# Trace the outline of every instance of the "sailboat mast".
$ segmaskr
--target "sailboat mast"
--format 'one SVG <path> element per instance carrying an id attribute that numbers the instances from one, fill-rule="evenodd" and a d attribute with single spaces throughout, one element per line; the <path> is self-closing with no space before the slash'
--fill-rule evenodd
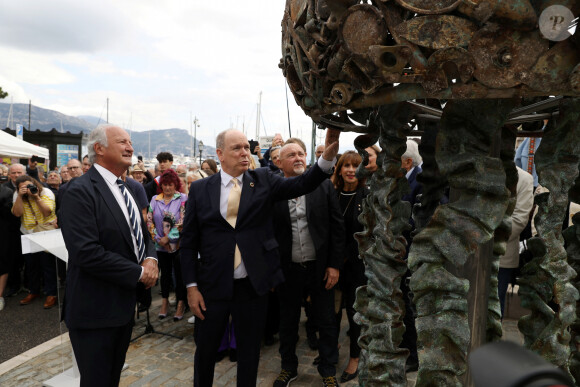
<path id="1" fill-rule="evenodd" d="M 259 96 L 259 101 L 257 106 L 257 110 L 256 129 L 256 139 L 259 139 L 260 135 L 259 136 L 260 130 L 260 126 L 261 108 L 261 103 L 262 91 L 260 91 Z"/>

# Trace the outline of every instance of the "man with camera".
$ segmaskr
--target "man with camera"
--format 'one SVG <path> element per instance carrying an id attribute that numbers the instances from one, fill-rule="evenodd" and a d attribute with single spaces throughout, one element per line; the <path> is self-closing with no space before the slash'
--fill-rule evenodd
<path id="1" fill-rule="evenodd" d="M 17 190 L 14 194 L 14 203 L 12 209 L 14 216 L 19 217 L 21 225 L 20 229 L 23 234 L 29 234 L 51 230 L 56 228 L 55 197 L 51 190 L 42 186 L 40 182 L 29 176 L 21 176 L 16 179 Z M 54 255 L 44 252 L 25 254 L 27 284 L 30 292 L 25 298 L 20 301 L 20 305 L 28 305 L 41 296 L 40 290 L 42 282 L 47 297 L 44 306 L 45 310 L 55 306 L 57 301 L 57 293 L 55 259 Z"/>

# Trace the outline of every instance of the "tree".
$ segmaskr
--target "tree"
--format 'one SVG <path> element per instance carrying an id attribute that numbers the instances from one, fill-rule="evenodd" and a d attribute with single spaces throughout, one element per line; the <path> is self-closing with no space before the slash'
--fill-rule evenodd
<path id="1" fill-rule="evenodd" d="M 3 91 L 1 87 L 0 88 L 0 99 L 6 98 L 8 95 L 8 93 Z"/>

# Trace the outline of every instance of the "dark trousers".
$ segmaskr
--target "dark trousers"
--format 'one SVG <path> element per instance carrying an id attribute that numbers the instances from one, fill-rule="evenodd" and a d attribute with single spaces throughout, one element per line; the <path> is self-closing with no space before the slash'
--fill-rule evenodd
<path id="1" fill-rule="evenodd" d="M 218 300 L 204 299 L 206 308 L 204 321 L 196 317 L 194 337 L 197 346 L 194 358 L 194 387 L 211 387 L 213 383 L 215 360 L 227 324 L 231 313 L 235 331 L 238 357 L 237 368 L 237 386 L 242 387 L 256 386 L 261 340 L 264 330 L 267 308 L 267 295 L 258 295 L 253 288 L 248 278 L 234 281 L 233 296 L 232 300 Z"/>
<path id="2" fill-rule="evenodd" d="M 343 294 L 343 299 L 349 324 L 350 354 L 350 358 L 359 358 L 361 349 L 358 344 L 358 339 L 362 328 L 354 321 L 354 316 L 357 312 L 354 308 L 354 304 L 356 300 L 356 289 L 366 284 L 365 268 L 362 260 L 357 258 L 346 260 L 339 280 L 340 288 Z M 340 327 L 340 321 L 342 314 L 340 313 L 337 320 L 337 327 Z"/>
<path id="3" fill-rule="evenodd" d="M 318 327 L 315 319 L 315 315 L 310 294 L 303 295 L 304 308 L 305 314 L 307 319 L 305 323 L 305 327 L 307 335 L 307 337 L 312 337 L 316 335 L 318 331 Z"/>
<path id="4" fill-rule="evenodd" d="M 161 273 L 161 278 L 160 282 L 161 288 L 162 298 L 168 298 L 172 286 L 173 278 L 172 273 L 175 273 L 175 287 L 176 299 L 179 301 L 185 301 L 187 298 L 185 285 L 183 283 L 181 271 L 180 256 L 179 252 L 170 253 L 165 251 L 157 251 L 159 266 Z"/>
<path id="5" fill-rule="evenodd" d="M 311 295 L 315 317 L 319 330 L 319 348 L 320 362 L 318 366 L 318 371 L 322 377 L 333 376 L 337 373 L 335 365 L 338 361 L 338 329 L 334 322 L 334 289 L 328 290 L 324 289 L 324 281 L 316 273 L 316 262 L 312 261 L 305 264 L 298 264 L 292 263 L 289 269 L 284 272 L 286 281 L 278 287 L 280 302 L 280 346 L 279 351 L 281 355 L 282 369 L 296 372 L 298 365 L 298 359 L 296 355 L 296 346 L 298 339 L 298 334 L 303 294 L 307 292 Z"/>
<path id="6" fill-rule="evenodd" d="M 39 253 L 25 254 L 26 270 L 28 281 L 27 285 L 31 294 L 40 294 L 41 283 L 43 282 L 44 286 L 44 293 L 48 296 L 57 296 L 56 259 L 54 255 L 44 252 L 37 252 Z"/>
<path id="7" fill-rule="evenodd" d="M 6 248 L 7 248 L 6 254 L 8 255 L 9 269 L 8 273 L 7 288 L 18 291 L 21 287 L 22 269 L 24 265 L 24 261 L 21 249 L 21 233 L 13 233 L 8 235 L 6 240 L 8 241 Z"/>
<path id="8" fill-rule="evenodd" d="M 268 338 L 272 339 L 274 335 L 278 333 L 279 329 L 280 316 L 279 307 L 279 298 L 277 292 L 273 291 L 268 293 L 268 308 L 267 313 L 266 324 L 264 332 L 264 338 L 268 339 Z"/>
<path id="9" fill-rule="evenodd" d="M 513 274 L 516 269 L 514 268 L 499 268 L 498 277 L 498 294 L 500 302 L 501 312 L 501 316 L 503 320 L 506 295 L 508 286 L 512 278 Z"/>
<path id="10" fill-rule="evenodd" d="M 413 364 L 418 364 L 417 341 L 417 333 L 415 324 L 416 312 L 412 299 L 413 295 L 409 287 L 408 279 L 409 271 L 401 280 L 401 284 L 400 288 L 402 292 L 405 305 L 405 314 L 403 320 L 405 325 L 405 329 L 400 346 L 402 348 L 407 348 L 410 352 L 406 363 Z"/>
<path id="11" fill-rule="evenodd" d="M 126 326 L 97 329 L 69 329 L 69 335 L 81 377 L 80 387 L 118 387 L 121 374 L 130 340 L 134 322 L 132 321 Z"/>

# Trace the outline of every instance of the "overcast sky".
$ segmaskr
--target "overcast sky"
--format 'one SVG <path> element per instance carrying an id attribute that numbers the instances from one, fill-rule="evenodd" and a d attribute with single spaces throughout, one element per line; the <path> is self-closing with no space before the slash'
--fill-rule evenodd
<path id="1" fill-rule="evenodd" d="M 255 138 L 257 102 L 262 91 L 262 124 L 260 134 L 282 133 L 284 138 L 289 137 L 284 78 L 278 64 L 281 57 L 281 23 L 286 0 L 254 0 L 243 2 L 238 0 L 198 1 L 103 0 L 96 2 L 72 0 L 28 0 L 3 2 L 0 17 L 0 85 L 10 96 L 2 102 L 28 103 L 74 116 L 89 115 L 105 118 L 106 99 L 109 98 L 109 121 L 136 131 L 171 128 L 190 129 L 190 113 L 199 119 L 198 137 L 208 144 L 215 144 L 215 134 L 230 127 L 247 130 L 248 138 Z M 311 121 L 296 104 L 288 89 L 292 134 L 310 143 Z M 342 137 L 341 150 L 352 149 L 353 134 L 348 134 Z"/>

